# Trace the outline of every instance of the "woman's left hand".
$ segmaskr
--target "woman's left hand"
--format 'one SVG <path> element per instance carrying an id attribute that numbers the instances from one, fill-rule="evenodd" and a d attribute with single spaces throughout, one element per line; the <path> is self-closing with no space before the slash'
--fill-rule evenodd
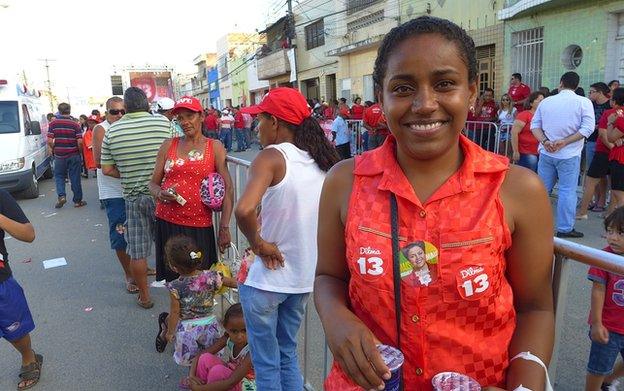
<path id="1" fill-rule="evenodd" d="M 226 249 L 230 246 L 231 240 L 231 235 L 228 227 L 222 227 L 220 229 L 219 227 L 218 238 L 218 242 L 219 252 L 224 253 Z"/>

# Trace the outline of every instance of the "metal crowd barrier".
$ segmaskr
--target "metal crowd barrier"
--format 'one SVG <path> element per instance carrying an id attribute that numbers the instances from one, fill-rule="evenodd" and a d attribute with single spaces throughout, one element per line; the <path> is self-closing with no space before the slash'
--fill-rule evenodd
<path id="1" fill-rule="evenodd" d="M 364 151 L 363 139 L 362 136 L 365 129 L 362 125 L 363 120 L 346 120 L 351 137 L 351 153 L 353 156 L 362 154 Z"/>
<path id="2" fill-rule="evenodd" d="M 624 275 L 624 257 L 554 237 L 554 256 L 552 285 L 555 310 L 555 343 L 549 369 L 550 377 L 554 382 L 557 369 L 562 330 L 560 326 L 564 323 L 565 310 L 567 302 L 567 292 L 570 269 L 570 260 L 575 261 L 591 266 L 595 266 L 614 273 Z M 312 341 L 311 325 L 312 307 L 308 307 L 300 333 L 303 347 L 303 370 L 305 390 L 310 391 L 316 390 L 311 383 L 311 373 L 313 368 L 319 368 L 321 357 L 315 357 L 311 356 L 312 347 L 323 346 L 323 364 L 322 379 L 326 378 L 332 362 L 332 357 L 325 340 L 323 330 L 316 330 L 322 339 Z M 234 187 L 235 201 L 238 201 L 247 181 L 248 170 L 251 162 L 228 156 L 227 161 Z M 242 252 L 248 245 L 244 236 L 238 228 L 233 215 L 230 223 L 233 241 Z M 231 289 L 222 299 L 230 304 L 238 302 L 238 291 Z M 307 305 L 312 306 L 312 301 Z M 499 148 L 497 152 L 503 150 Z"/>
<path id="3" fill-rule="evenodd" d="M 552 356 L 549 367 L 549 375 L 553 382 L 555 381 L 561 344 L 564 319 L 567 302 L 567 295 L 568 283 L 570 272 L 570 265 L 569 261 L 575 261 L 590 266 L 594 266 L 607 271 L 621 275 L 624 275 L 624 257 L 611 253 L 555 237 L 554 240 L 554 252 L 553 279 L 552 283 L 555 311 L 555 342 Z"/>

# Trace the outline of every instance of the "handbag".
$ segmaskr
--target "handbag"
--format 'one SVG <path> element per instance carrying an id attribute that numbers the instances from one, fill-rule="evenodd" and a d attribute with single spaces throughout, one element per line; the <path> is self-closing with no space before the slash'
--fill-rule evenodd
<path id="1" fill-rule="evenodd" d="M 395 310 L 395 317 L 397 333 L 397 348 L 401 350 L 401 287 L 400 262 L 399 235 L 398 222 L 398 206 L 396 197 L 394 193 L 390 193 L 391 236 L 393 261 L 393 279 Z M 404 388 L 403 374 L 401 370 L 399 389 L 402 391 Z"/>
<path id="2" fill-rule="evenodd" d="M 200 197 L 203 203 L 209 208 L 214 211 L 221 211 L 225 195 L 225 182 L 223 178 L 219 173 L 213 172 L 201 181 L 200 188 Z"/>

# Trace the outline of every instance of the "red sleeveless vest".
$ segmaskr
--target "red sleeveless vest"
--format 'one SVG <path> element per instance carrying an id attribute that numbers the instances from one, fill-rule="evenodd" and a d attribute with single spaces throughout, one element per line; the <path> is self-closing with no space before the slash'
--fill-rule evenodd
<path id="1" fill-rule="evenodd" d="M 463 165 L 424 204 L 420 202 L 395 159 L 395 138 L 390 136 L 383 146 L 356 159 L 353 186 L 345 229 L 346 257 L 350 273 L 349 294 L 351 310 L 366 324 L 382 343 L 397 346 L 394 299 L 389 194 L 394 192 L 398 200 L 402 315 L 401 320 L 401 349 L 405 356 L 403 375 L 406 390 L 431 390 L 431 378 L 439 372 L 452 371 L 470 375 L 483 386 L 504 384 L 508 358 L 508 348 L 516 323 L 512 291 L 505 275 L 506 261 L 504 254 L 511 244 L 511 235 L 505 219 L 499 191 L 508 169 L 508 159 L 485 151 L 461 135 L 460 142 L 464 155 Z M 325 390 L 360 390 L 343 372 L 335 362 L 325 384 Z"/>

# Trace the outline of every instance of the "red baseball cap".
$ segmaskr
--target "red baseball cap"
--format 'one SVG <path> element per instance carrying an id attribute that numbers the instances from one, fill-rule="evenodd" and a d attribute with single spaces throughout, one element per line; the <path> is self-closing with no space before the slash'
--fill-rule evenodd
<path id="1" fill-rule="evenodd" d="M 292 124 L 299 125 L 312 114 L 311 110 L 304 96 L 298 90 L 287 87 L 280 87 L 271 90 L 266 94 L 258 105 L 241 108 L 241 111 L 250 114 L 268 113 L 284 121 Z"/>
<path id="2" fill-rule="evenodd" d="M 188 96 L 184 96 L 176 101 L 174 106 L 172 110 L 172 114 L 177 114 L 180 109 L 187 109 L 191 111 L 198 112 L 203 112 L 203 108 L 199 100 L 196 98 Z"/>
<path id="3" fill-rule="evenodd" d="M 91 115 L 87 117 L 87 121 L 93 121 L 97 123 L 100 123 L 100 118 L 98 116 L 94 115 Z"/>

